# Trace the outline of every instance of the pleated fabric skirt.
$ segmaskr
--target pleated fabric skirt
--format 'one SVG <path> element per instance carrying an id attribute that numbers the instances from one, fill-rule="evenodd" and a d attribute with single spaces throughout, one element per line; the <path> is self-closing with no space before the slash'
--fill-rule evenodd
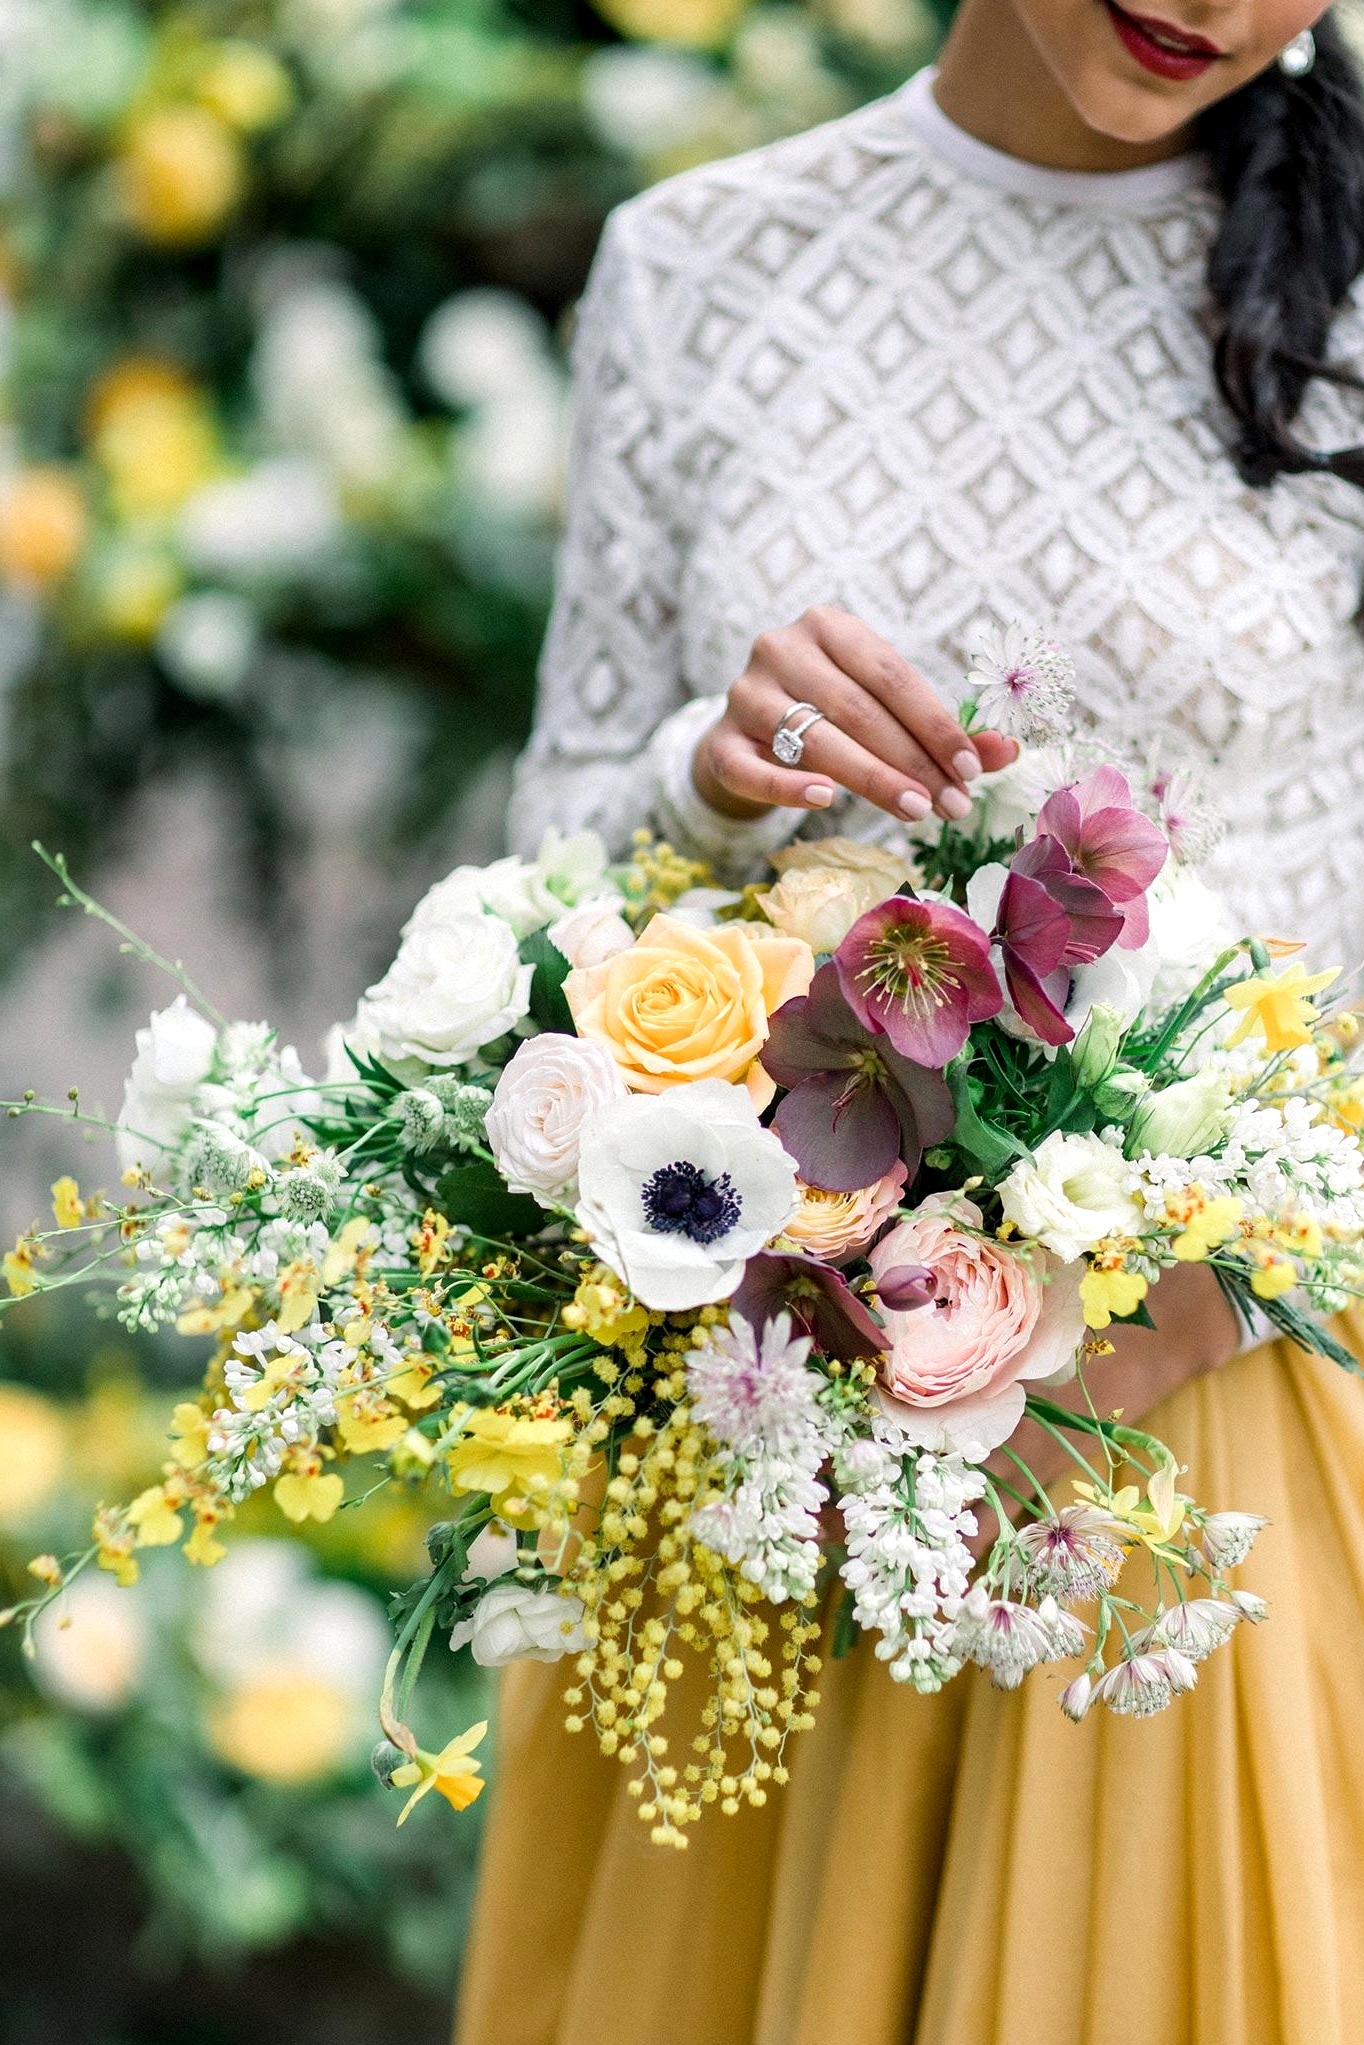
<path id="1" fill-rule="evenodd" d="M 824 1669 L 816 1728 L 790 1743 L 791 1782 L 760 1811 L 705 1815 L 684 1852 L 652 1846 L 619 1764 L 600 1757 L 590 1734 L 564 1734 L 561 1668 L 522 1667 L 504 1682 L 495 1788 L 456 2035 L 457 2045 L 1360 2045 L 1364 2038 L 1364 1385 L 1333 1364 L 1276 1342 L 1180 1390 L 1148 1422 L 1189 1468 L 1185 1486 L 1208 1507 L 1262 1511 L 1272 1517 L 1238 1579 L 1269 1599 L 1269 1622 L 1244 1626 L 1202 1669 L 1198 1690 L 1148 1721 L 1097 1712 L 1076 1728 L 1056 1708 L 1061 1676 L 1041 1670 L 1008 1695 L 972 1671 L 929 1699 L 894 1684 L 866 1646 Z M 1354 1318 L 1348 1339 L 1364 1354 L 1364 1322 Z"/>

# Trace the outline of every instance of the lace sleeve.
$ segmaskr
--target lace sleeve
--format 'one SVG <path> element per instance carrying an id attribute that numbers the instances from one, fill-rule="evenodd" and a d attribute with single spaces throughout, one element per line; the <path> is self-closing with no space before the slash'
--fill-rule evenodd
<path id="1" fill-rule="evenodd" d="M 654 828 L 685 852 L 711 860 L 722 878 L 743 878 L 797 826 L 799 812 L 774 812 L 751 823 L 736 823 L 704 805 L 690 782 L 690 761 L 696 742 L 723 707 L 720 696 L 693 696 L 684 676 L 678 620 L 683 547 L 673 522 L 667 484 L 669 422 L 644 293 L 643 267 L 627 250 L 633 205 L 609 219 L 581 304 L 573 346 L 574 419 L 570 443 L 565 530 L 557 563 L 555 599 L 539 665 L 536 721 L 529 746 L 518 764 L 509 822 L 514 849 L 532 856 L 546 828 L 597 830 L 618 856 L 639 826 Z"/>

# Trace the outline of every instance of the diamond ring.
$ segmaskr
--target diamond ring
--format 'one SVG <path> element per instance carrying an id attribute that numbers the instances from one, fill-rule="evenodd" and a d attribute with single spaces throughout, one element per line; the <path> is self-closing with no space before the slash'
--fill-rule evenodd
<path id="1" fill-rule="evenodd" d="M 792 767 L 798 766 L 804 754 L 805 734 L 825 716 L 815 705 L 805 702 L 796 702 L 789 706 L 778 723 L 771 742 L 771 751 L 780 764 Z"/>

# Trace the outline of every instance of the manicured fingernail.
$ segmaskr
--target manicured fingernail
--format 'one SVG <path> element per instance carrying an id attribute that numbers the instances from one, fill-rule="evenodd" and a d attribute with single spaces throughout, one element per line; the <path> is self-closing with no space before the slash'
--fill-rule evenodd
<path id="1" fill-rule="evenodd" d="M 932 807 L 930 798 L 919 790 L 907 788 L 899 798 L 899 808 L 903 814 L 915 821 L 921 820 L 928 815 Z"/>
<path id="2" fill-rule="evenodd" d="M 955 820 L 963 819 L 970 813 L 972 806 L 970 797 L 963 791 L 949 785 L 943 789 L 938 799 L 938 807 L 945 816 Z"/>
<path id="3" fill-rule="evenodd" d="M 830 785 L 814 784 L 804 790 L 804 800 L 810 807 L 825 808 L 831 805 L 834 797 L 834 790 Z"/>
<path id="4" fill-rule="evenodd" d="M 979 776 L 983 770 L 977 754 L 972 750 L 964 749 L 953 756 L 952 765 L 954 772 L 964 781 L 969 781 Z"/>

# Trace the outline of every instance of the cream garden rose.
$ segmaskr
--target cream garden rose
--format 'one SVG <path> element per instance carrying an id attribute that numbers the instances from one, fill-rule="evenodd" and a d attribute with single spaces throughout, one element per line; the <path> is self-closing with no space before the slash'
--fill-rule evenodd
<path id="1" fill-rule="evenodd" d="M 862 1251 L 896 1210 L 908 1175 L 903 1162 L 897 1160 L 888 1173 L 871 1185 L 852 1192 L 835 1192 L 797 1181 L 800 1204 L 783 1232 L 809 1255 L 822 1262 L 839 1263 Z"/>
<path id="2" fill-rule="evenodd" d="M 815 958 L 808 943 L 736 921 L 704 931 L 665 914 L 655 916 L 632 946 L 595 967 L 573 969 L 563 986 L 580 1037 L 606 1047 L 631 1091 L 654 1093 L 701 1080 L 718 1079 L 746 1086 L 755 1107 L 761 1109 L 772 1099 L 776 1085 L 756 1062 L 768 1034 L 770 1012 L 808 989 Z"/>
<path id="3" fill-rule="evenodd" d="M 632 945 L 635 935 L 621 912 L 619 898 L 601 897 L 586 901 L 551 923 L 548 930 L 549 939 L 573 967 L 587 968 L 599 965 Z"/>
<path id="4" fill-rule="evenodd" d="M 1126 1186 L 1132 1171 L 1121 1152 L 1093 1134 L 1054 1132 L 1045 1138 L 1031 1158 L 1019 1160 L 998 1187 L 1004 1214 L 1022 1236 L 1039 1242 L 1064 1262 L 1072 1262 L 1110 1236 L 1139 1232 L 1143 1224 L 1142 1204 Z"/>
<path id="5" fill-rule="evenodd" d="M 602 1045 L 556 1033 L 546 1033 L 522 1043 L 502 1073 L 486 1118 L 487 1141 L 499 1170 L 513 1192 L 531 1194 L 545 1205 L 570 1199 L 576 1189 L 579 1151 L 585 1126 L 597 1109 L 625 1097 L 628 1090 L 615 1061 Z"/>
<path id="6" fill-rule="evenodd" d="M 879 876 L 835 869 L 824 871 L 800 867 L 786 872 L 762 899 L 762 908 L 772 924 L 786 934 L 804 940 L 815 953 L 833 953 L 859 917 L 885 899 L 888 892 Z"/>
<path id="7" fill-rule="evenodd" d="M 360 1001 L 350 1041 L 375 1047 L 381 1058 L 400 1067 L 411 1061 L 438 1067 L 460 1065 L 523 1019 L 528 1011 L 533 967 L 520 961 L 516 934 L 503 920 L 471 908 L 454 894 L 443 911 L 412 919 L 393 965 Z"/>

